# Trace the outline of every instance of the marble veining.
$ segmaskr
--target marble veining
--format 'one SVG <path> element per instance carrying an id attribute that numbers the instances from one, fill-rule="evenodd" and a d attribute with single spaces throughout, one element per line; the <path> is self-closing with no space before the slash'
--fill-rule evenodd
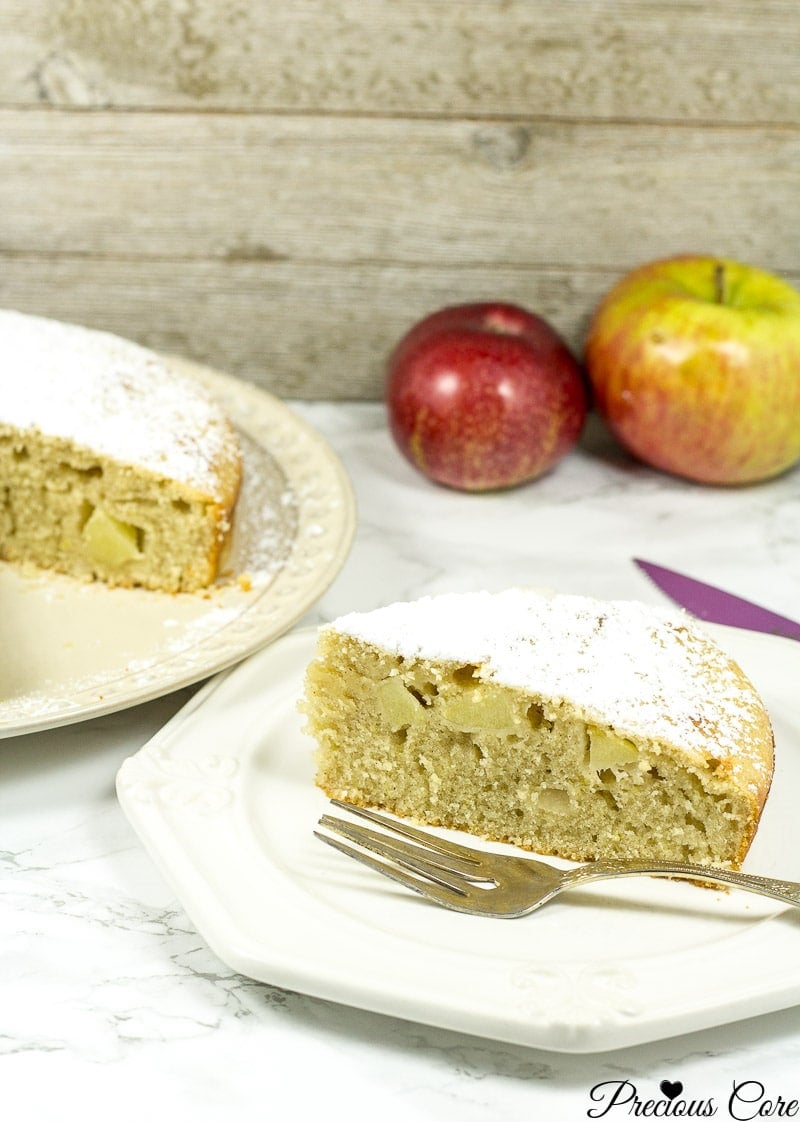
<path id="1" fill-rule="evenodd" d="M 15 1122 L 44 1122 L 69 1116 L 65 1104 L 89 1122 L 155 1117 L 191 1121 L 313 1116 L 362 1122 L 373 1118 L 527 1122 L 536 1117 L 570 1120 L 586 1117 L 593 1085 L 627 1079 L 642 1099 L 659 1097 L 659 1081 L 681 1082 L 686 1097 L 714 1098 L 723 1119 L 734 1081 L 760 1081 L 771 1098 L 800 1099 L 800 1011 L 794 1009 L 616 1052 L 570 1056 L 511 1046 L 352 1009 L 236 975 L 205 945 L 124 818 L 114 796 L 115 773 L 191 695 L 184 692 L 84 724 L 0 741 L 0 1084 Z M 358 499 L 359 525 L 353 550 L 339 577 L 298 626 L 428 593 L 528 584 L 576 593 L 664 602 L 630 559 L 639 555 L 709 580 L 789 616 L 800 616 L 800 477 L 796 471 L 766 485 L 728 490 L 702 488 L 650 472 L 622 455 L 594 421 L 577 452 L 537 483 L 503 494 L 468 496 L 435 487 L 414 472 L 393 449 L 380 405 L 315 403 L 294 407 L 329 439 L 350 473 Z M 598 1017 L 625 1017 L 638 995 L 626 987 L 624 970 L 588 981 L 537 974 L 533 925 L 530 966 L 518 976 L 521 1001 L 581 983 L 593 985 Z M 225 790 L 225 766 L 199 779 L 201 789 Z"/>

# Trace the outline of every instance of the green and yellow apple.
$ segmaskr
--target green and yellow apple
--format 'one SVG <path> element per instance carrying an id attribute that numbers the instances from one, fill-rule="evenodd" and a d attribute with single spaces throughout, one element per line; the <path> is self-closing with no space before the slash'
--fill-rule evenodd
<path id="1" fill-rule="evenodd" d="M 586 342 L 585 361 L 597 408 L 621 443 L 639 459 L 659 469 L 703 483 L 742 484 L 766 479 L 787 470 L 800 459 L 800 291 L 771 273 L 730 260 L 709 256 L 681 256 L 649 263 L 630 272 L 606 294 L 593 317 Z"/>

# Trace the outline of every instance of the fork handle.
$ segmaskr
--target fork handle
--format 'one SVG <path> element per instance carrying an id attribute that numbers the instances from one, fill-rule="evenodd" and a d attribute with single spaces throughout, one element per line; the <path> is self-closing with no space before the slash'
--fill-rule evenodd
<path id="1" fill-rule="evenodd" d="M 592 863 L 568 870 L 563 879 L 572 887 L 595 880 L 644 875 L 731 885 L 800 908 L 800 883 L 782 880 L 720 868 L 686 863 L 670 863 L 642 860 L 623 860 L 601 859 Z"/>

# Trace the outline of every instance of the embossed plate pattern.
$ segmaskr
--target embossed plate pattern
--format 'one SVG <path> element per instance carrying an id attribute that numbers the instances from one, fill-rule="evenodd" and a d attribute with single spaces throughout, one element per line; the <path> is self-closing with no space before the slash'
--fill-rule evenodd
<path id="1" fill-rule="evenodd" d="M 800 1003 L 800 913 L 742 893 L 727 894 L 664 881 L 621 881 L 569 893 L 532 916 L 510 921 L 468 917 L 435 907 L 319 843 L 311 833 L 327 802 L 313 784 L 312 743 L 303 735 L 296 705 L 316 635 L 297 630 L 210 683 L 118 773 L 117 790 L 126 814 L 203 937 L 226 964 L 248 976 L 315 996 L 442 1027 L 562 1052 L 603 1051 L 700 1029 Z M 800 784 L 800 722 L 795 705 L 796 683 L 800 678 L 800 646 L 789 641 L 708 625 L 708 629 L 750 674 L 770 709 L 776 731 L 777 765 L 772 792 L 746 868 L 800 881 L 800 819 L 795 810 Z"/>
<path id="2" fill-rule="evenodd" d="M 3 649 L 14 654 L 0 664 L 0 738 L 70 723 L 136 704 L 206 678 L 242 659 L 291 627 L 327 588 L 346 559 L 355 527 L 355 505 L 350 483 L 338 459 L 322 437 L 280 401 L 249 383 L 176 359 L 171 361 L 204 381 L 223 404 L 238 429 L 243 449 L 244 475 L 225 578 L 209 593 L 175 596 L 138 589 L 111 589 L 99 583 L 86 584 L 53 574 L 22 572 L 12 565 L 0 564 L 0 601 L 3 605 Z"/>

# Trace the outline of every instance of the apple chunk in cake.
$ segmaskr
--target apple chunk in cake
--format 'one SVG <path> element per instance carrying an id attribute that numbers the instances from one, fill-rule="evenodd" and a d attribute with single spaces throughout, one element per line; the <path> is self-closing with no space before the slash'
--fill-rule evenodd
<path id="1" fill-rule="evenodd" d="M 317 784 L 332 797 L 380 808 L 430 824 L 457 828 L 542 853 L 578 860 L 606 857 L 647 857 L 739 866 L 754 835 L 772 778 L 773 734 L 764 707 L 746 676 L 703 632 L 684 617 L 658 612 L 633 602 L 609 602 L 512 590 L 505 593 L 440 596 L 344 617 L 321 631 L 317 653 L 307 672 L 304 709 L 308 731 L 317 739 Z"/>

